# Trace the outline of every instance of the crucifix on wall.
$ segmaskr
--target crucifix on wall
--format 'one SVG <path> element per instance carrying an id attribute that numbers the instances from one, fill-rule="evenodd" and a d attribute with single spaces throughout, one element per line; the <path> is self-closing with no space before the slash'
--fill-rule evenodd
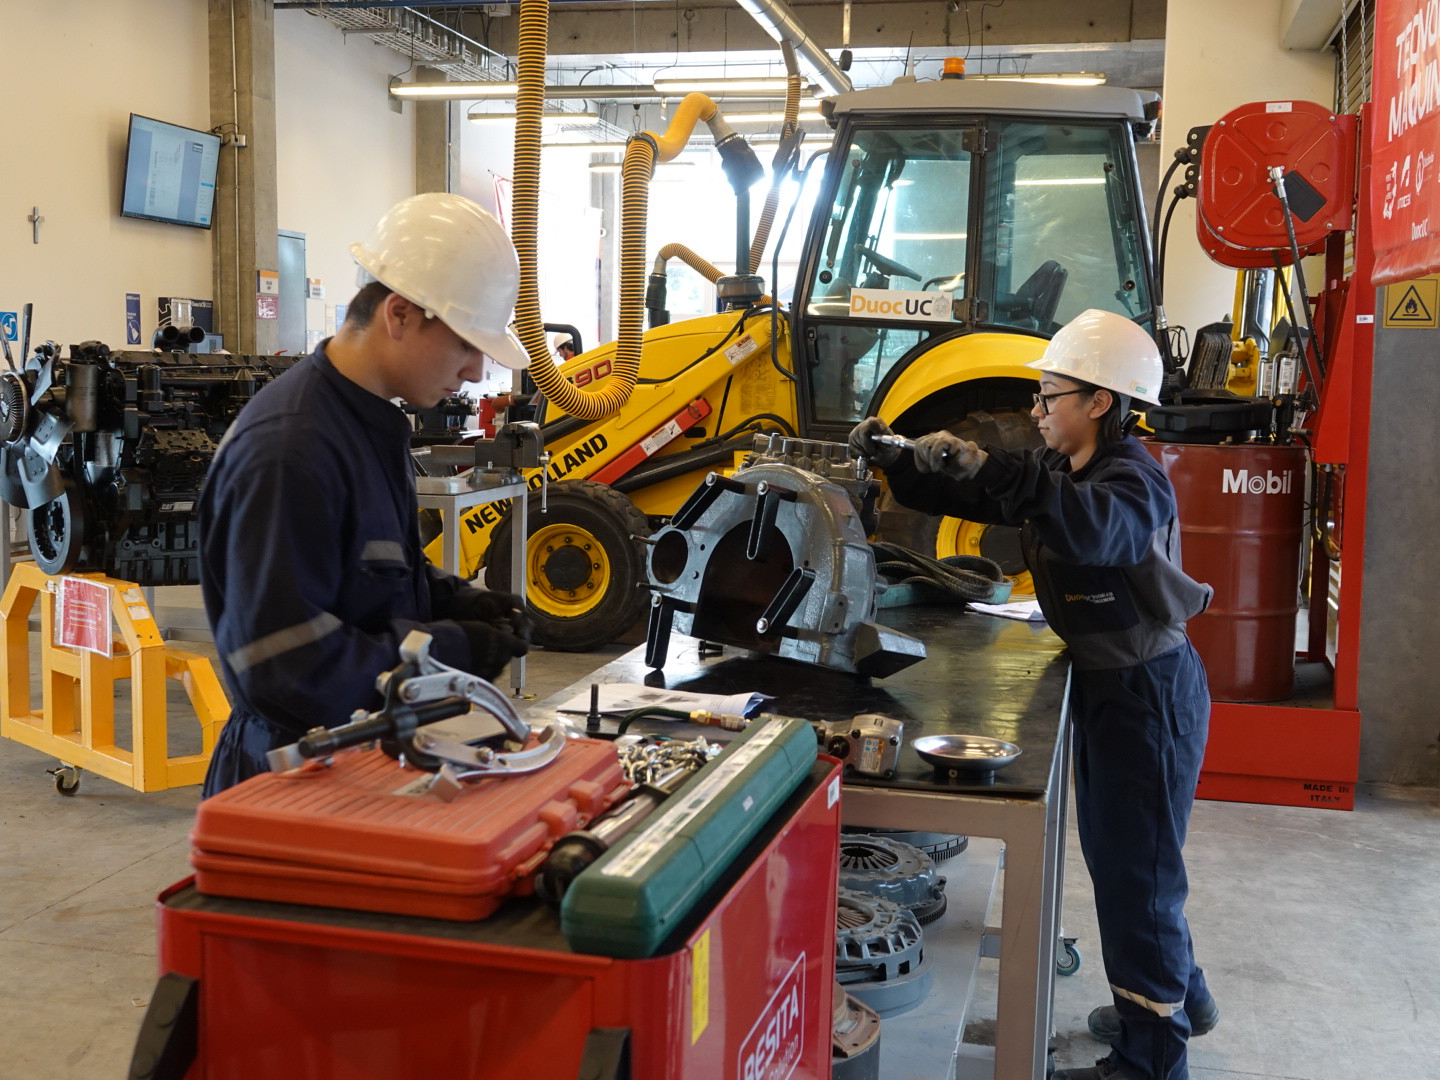
<path id="1" fill-rule="evenodd" d="M 38 205 L 32 209 L 32 213 L 26 218 L 32 225 L 32 241 L 35 245 L 39 243 L 39 227 L 46 219 L 38 213 Z"/>

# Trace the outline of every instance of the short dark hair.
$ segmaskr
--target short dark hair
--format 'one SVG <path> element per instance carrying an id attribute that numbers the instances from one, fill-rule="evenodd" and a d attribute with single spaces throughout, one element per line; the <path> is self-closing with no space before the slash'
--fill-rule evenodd
<path id="1" fill-rule="evenodd" d="M 379 281 L 371 281 L 360 288 L 350 302 L 346 314 L 345 323 L 359 329 L 369 325 L 377 309 L 393 290 Z"/>

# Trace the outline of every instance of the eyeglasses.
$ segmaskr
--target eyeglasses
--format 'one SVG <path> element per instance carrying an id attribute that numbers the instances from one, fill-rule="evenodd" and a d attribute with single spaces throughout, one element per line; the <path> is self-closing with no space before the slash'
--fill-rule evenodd
<path id="1" fill-rule="evenodd" d="M 1057 398 L 1073 394 L 1083 394 L 1093 392 L 1087 389 L 1077 389 L 1069 391 L 1050 393 L 1036 393 L 1032 395 L 1034 404 L 1040 406 L 1042 414 L 1048 416 L 1050 412 L 1050 402 Z"/>

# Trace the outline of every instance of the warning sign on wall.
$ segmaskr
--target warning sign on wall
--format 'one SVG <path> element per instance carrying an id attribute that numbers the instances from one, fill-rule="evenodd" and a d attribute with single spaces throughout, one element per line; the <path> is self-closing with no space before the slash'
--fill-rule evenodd
<path id="1" fill-rule="evenodd" d="M 1384 293 L 1382 326 L 1386 328 L 1440 329 L 1440 274 L 1385 286 Z"/>
<path id="2" fill-rule="evenodd" d="M 55 645 L 94 652 L 107 657 L 112 655 L 110 587 L 84 578 L 62 576 L 57 587 L 55 625 Z"/>

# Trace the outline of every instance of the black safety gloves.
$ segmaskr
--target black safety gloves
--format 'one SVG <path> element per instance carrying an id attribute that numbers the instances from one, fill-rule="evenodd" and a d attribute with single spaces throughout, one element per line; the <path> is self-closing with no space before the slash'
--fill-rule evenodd
<path id="1" fill-rule="evenodd" d="M 470 646 L 471 656 L 470 672 L 488 680 L 496 679 L 511 659 L 527 654 L 534 628 L 520 598 L 510 593 L 472 588 L 463 588 L 444 605 L 442 616 L 455 621 L 465 633 Z"/>
<path id="2" fill-rule="evenodd" d="M 526 637 L 522 638 L 491 622 L 457 620 L 457 624 L 467 636 L 471 654 L 470 672 L 491 682 L 500 675 L 511 659 L 525 655 L 529 648 L 528 631 Z"/>
<path id="3" fill-rule="evenodd" d="M 468 587 L 458 591 L 443 608 L 443 617 L 461 621 L 476 621 L 494 624 L 529 642 L 532 629 L 523 600 L 511 593 Z"/>
<path id="4" fill-rule="evenodd" d="M 878 417 L 873 416 L 865 419 L 853 429 L 848 438 L 849 449 L 853 455 L 866 457 L 873 465 L 883 468 L 894 463 L 900 456 L 902 448 L 873 441 L 872 436 L 894 434 L 886 422 Z"/>
<path id="5" fill-rule="evenodd" d="M 989 456 L 974 443 L 962 439 L 946 431 L 938 431 L 916 440 L 913 453 L 918 471 L 926 473 L 938 473 L 962 480 L 974 478 Z"/>

